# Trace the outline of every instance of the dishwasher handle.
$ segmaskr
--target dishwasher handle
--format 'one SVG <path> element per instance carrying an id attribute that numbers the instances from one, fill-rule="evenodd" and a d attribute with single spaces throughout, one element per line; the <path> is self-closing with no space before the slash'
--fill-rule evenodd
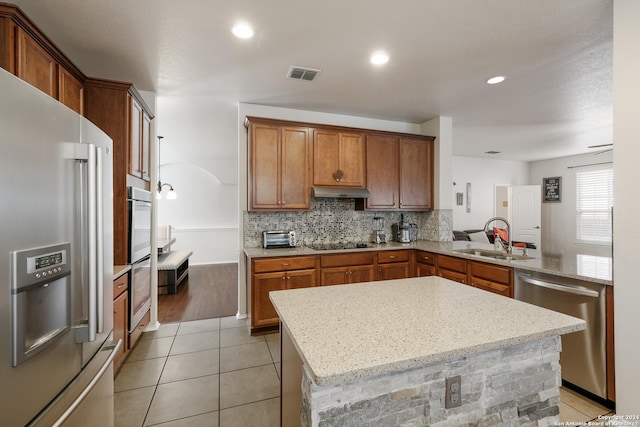
<path id="1" fill-rule="evenodd" d="M 599 293 L 592 290 L 579 287 L 575 287 L 562 285 L 541 280 L 532 278 L 529 276 L 519 274 L 518 278 L 524 282 L 533 285 L 546 288 L 557 290 L 562 292 L 595 298 L 599 297 Z"/>

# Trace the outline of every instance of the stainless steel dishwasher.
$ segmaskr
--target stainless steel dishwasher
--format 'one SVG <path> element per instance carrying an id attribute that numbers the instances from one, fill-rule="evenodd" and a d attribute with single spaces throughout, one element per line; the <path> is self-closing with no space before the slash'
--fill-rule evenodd
<path id="1" fill-rule="evenodd" d="M 603 399 L 607 399 L 606 356 L 606 314 L 605 285 L 568 278 L 523 270 L 516 270 L 515 291 L 515 299 L 586 320 L 587 325 L 585 330 L 562 336 L 562 349 L 560 360 L 562 379 Z"/>

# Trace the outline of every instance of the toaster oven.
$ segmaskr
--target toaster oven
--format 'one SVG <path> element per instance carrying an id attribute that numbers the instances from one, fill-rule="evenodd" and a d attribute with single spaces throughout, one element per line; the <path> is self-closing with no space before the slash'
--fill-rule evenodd
<path id="1" fill-rule="evenodd" d="M 296 238 L 295 231 L 263 231 L 263 248 L 292 248 L 296 246 Z"/>

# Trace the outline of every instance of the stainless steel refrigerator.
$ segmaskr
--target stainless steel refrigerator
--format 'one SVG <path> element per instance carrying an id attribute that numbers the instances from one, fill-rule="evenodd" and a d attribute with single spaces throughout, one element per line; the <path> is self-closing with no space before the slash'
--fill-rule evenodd
<path id="1" fill-rule="evenodd" d="M 113 426 L 113 357 L 121 342 L 112 343 L 113 317 L 113 249 L 112 164 L 111 139 L 97 127 L 57 101 L 0 68 L 0 181 L 2 185 L 0 219 L 0 426 Z"/>

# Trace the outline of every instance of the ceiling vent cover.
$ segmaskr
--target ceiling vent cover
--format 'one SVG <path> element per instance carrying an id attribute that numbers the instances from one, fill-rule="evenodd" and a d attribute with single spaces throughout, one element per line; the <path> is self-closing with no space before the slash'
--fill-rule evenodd
<path id="1" fill-rule="evenodd" d="M 296 66 L 291 66 L 287 74 L 287 78 L 301 80 L 312 81 L 317 75 L 322 70 L 304 67 Z"/>

